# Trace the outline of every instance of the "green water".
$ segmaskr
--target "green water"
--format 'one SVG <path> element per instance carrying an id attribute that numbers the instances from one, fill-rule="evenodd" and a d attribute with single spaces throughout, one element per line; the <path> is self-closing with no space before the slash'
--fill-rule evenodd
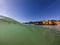
<path id="1" fill-rule="evenodd" d="M 59 37 L 60 33 L 60 32 L 53 31 L 56 29 L 52 29 L 46 28 L 42 26 L 33 25 L 29 26 L 29 25 L 15 24 L 11 23 L 12 24 L 4 23 L 0 23 L 0 45 L 60 45 L 60 35 Z"/>

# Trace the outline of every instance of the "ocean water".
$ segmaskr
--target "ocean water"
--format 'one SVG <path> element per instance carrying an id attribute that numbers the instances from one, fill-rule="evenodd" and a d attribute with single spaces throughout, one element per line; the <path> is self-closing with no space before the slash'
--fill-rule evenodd
<path id="1" fill-rule="evenodd" d="M 0 45 L 60 45 L 60 26 L 51 26 L 37 25 L 32 25 L 28 24 L 30 25 L 20 24 L 16 24 L 10 23 L 12 24 L 4 23 L 0 23 Z"/>
<path id="2" fill-rule="evenodd" d="M 45 45 L 60 45 L 60 26 L 59 25 L 30 25 L 30 24 L 27 24 L 27 27 L 29 27 L 34 30 L 33 31 L 40 32 L 42 38 L 44 38 L 44 41 L 46 41 L 46 44 Z M 32 30 L 31 30 L 32 31 Z M 41 45 L 42 45 L 42 44 Z M 43 44 L 44 45 L 44 44 Z"/>

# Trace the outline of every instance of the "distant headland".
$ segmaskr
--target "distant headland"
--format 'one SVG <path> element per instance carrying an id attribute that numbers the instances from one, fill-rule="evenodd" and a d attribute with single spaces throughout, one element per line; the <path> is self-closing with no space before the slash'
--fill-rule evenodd
<path id="1" fill-rule="evenodd" d="M 41 20 L 43 21 L 39 21 L 31 22 L 33 21 L 27 22 L 24 24 L 29 24 L 40 25 L 60 25 L 60 20 Z"/>

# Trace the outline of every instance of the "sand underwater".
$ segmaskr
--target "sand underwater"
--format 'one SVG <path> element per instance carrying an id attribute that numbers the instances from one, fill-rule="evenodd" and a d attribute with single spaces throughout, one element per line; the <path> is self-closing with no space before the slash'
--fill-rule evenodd
<path id="1" fill-rule="evenodd" d="M 29 25 L 25 25 L 16 23 L 17 24 L 12 23 L 2 22 L 4 23 L 0 22 L 0 45 L 60 45 L 60 32 L 59 31 L 55 32 L 57 31 L 54 31 L 54 29 L 45 28 L 41 26 L 34 25 L 30 25 L 29 27 Z"/>

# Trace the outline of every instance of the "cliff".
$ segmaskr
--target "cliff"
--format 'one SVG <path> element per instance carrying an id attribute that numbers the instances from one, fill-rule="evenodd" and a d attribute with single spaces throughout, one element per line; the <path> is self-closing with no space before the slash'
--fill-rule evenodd
<path id="1" fill-rule="evenodd" d="M 26 24 L 30 24 L 41 25 L 60 25 L 60 20 L 44 20 L 40 21 L 30 22 L 24 23 Z"/>

